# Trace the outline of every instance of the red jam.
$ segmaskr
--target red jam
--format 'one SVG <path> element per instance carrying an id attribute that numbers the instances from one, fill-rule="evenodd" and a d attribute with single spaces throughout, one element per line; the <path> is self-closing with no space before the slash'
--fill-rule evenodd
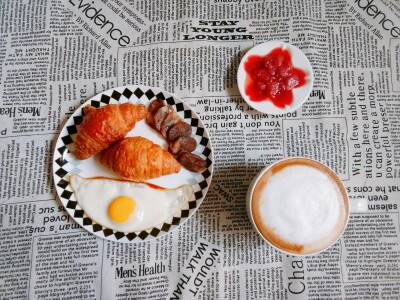
<path id="1" fill-rule="evenodd" d="M 280 48 L 275 48 L 265 56 L 259 56 L 253 55 L 248 57 L 247 61 L 244 64 L 244 68 L 247 73 L 245 87 L 245 93 L 251 101 L 257 102 L 267 100 L 271 101 L 276 107 L 283 108 L 287 105 L 291 104 L 293 100 L 293 89 L 300 87 L 306 83 L 306 73 L 302 70 L 294 67 L 291 61 L 291 56 L 288 50 L 284 50 Z"/>

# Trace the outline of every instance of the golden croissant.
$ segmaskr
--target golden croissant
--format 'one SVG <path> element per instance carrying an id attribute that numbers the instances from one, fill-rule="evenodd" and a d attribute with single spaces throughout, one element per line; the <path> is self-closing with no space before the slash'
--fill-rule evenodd
<path id="1" fill-rule="evenodd" d="M 77 159 L 82 160 L 86 159 L 106 149 L 116 142 L 124 138 L 134 127 L 137 121 L 143 120 L 147 113 L 146 107 L 143 104 L 137 105 L 126 103 L 120 105 L 114 104 L 110 104 L 96 109 L 96 108 L 88 104 L 84 109 L 86 117 L 79 128 L 75 142 L 75 155 Z"/>
<path id="2" fill-rule="evenodd" d="M 144 181 L 148 179 L 156 178 L 161 176 L 180 172 L 181 166 L 169 152 L 163 149 L 158 145 L 147 139 L 142 137 L 128 137 L 117 143 L 100 154 L 100 162 L 111 169 L 122 177 L 136 181 Z"/>

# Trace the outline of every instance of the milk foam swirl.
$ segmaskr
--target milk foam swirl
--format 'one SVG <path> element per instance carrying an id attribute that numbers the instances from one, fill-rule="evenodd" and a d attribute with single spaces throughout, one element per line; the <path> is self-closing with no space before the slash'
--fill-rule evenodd
<path id="1" fill-rule="evenodd" d="M 254 189 L 252 199 L 252 214 L 258 230 L 271 244 L 280 249 L 295 254 L 307 254 L 322 251 L 336 241 L 346 226 L 348 213 L 348 201 L 344 187 L 334 172 L 325 166 L 315 161 L 306 159 L 297 158 L 283 161 L 274 165 L 264 173 L 258 181 Z"/>

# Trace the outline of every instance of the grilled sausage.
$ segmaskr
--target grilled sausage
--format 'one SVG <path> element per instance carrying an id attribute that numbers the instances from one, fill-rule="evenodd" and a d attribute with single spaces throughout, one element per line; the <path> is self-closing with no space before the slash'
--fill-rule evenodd
<path id="1" fill-rule="evenodd" d="M 160 132 L 162 123 L 165 119 L 169 113 L 174 111 L 171 105 L 167 105 L 158 109 L 154 115 L 154 127 Z"/>
<path id="2" fill-rule="evenodd" d="M 175 155 L 179 154 L 181 152 L 191 152 L 195 150 L 197 145 L 197 143 L 195 139 L 191 137 L 179 137 L 179 138 L 169 144 L 169 152 L 170 152 Z"/>
<path id="3" fill-rule="evenodd" d="M 167 134 L 167 138 L 169 142 L 175 141 L 177 138 L 182 137 L 186 137 L 191 135 L 192 134 L 192 130 L 191 126 L 187 123 L 183 121 L 180 122 L 172 126 L 169 130 Z"/>
<path id="4" fill-rule="evenodd" d="M 165 140 L 166 138 L 167 140 L 167 134 L 170 128 L 174 125 L 182 121 L 182 120 L 178 114 L 174 111 L 173 111 L 169 113 L 161 124 L 161 133 Z"/>
<path id="5" fill-rule="evenodd" d="M 196 172 L 200 172 L 204 171 L 207 167 L 207 164 L 205 160 L 204 160 L 200 157 L 192 153 L 186 152 L 181 152 L 178 157 L 178 160 L 180 164 L 190 171 Z"/>
<path id="6" fill-rule="evenodd" d="M 149 104 L 148 111 L 146 118 L 146 121 L 148 125 L 154 128 L 154 116 L 158 109 L 164 106 L 165 106 L 165 104 L 163 100 L 157 99 L 153 101 Z"/>

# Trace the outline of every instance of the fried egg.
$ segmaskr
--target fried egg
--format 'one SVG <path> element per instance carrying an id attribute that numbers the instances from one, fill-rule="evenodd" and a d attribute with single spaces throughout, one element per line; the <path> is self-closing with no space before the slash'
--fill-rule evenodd
<path id="1" fill-rule="evenodd" d="M 128 181 L 101 177 L 97 178 L 83 178 L 78 175 L 72 175 L 70 178 L 70 184 L 78 203 L 88 217 L 102 226 L 122 232 L 133 232 L 146 230 L 162 224 L 172 216 L 182 209 L 191 198 L 194 192 L 191 185 L 183 185 L 174 189 L 168 189 L 145 183 L 139 183 Z"/>

